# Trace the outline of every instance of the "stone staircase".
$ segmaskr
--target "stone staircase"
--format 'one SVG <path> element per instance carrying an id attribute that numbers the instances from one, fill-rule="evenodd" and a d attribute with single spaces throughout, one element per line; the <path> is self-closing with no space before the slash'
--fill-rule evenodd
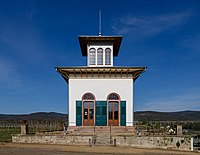
<path id="1" fill-rule="evenodd" d="M 135 127 L 133 126 L 69 126 L 67 130 L 68 134 L 73 135 L 98 135 L 96 136 L 101 135 L 135 135 Z"/>
<path id="2" fill-rule="evenodd" d="M 93 135 L 92 144 L 92 145 L 99 146 L 113 146 L 114 142 L 113 144 L 114 141 L 111 135 L 99 134 L 94 136 Z"/>

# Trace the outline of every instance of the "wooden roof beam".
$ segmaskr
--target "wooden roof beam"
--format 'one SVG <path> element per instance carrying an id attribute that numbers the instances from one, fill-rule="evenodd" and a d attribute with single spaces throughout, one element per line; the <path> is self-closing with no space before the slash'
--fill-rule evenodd
<path id="1" fill-rule="evenodd" d="M 60 73 L 67 79 L 69 79 L 69 75 L 65 72 L 60 70 Z"/>
<path id="2" fill-rule="evenodd" d="M 73 69 L 74 75 L 75 79 L 76 78 L 76 74 L 75 69 Z"/>
<path id="3" fill-rule="evenodd" d="M 100 78 L 99 69 L 98 67 L 98 78 Z"/>
<path id="4" fill-rule="evenodd" d="M 87 69 L 85 69 L 86 74 L 86 78 L 88 78 Z"/>
<path id="5" fill-rule="evenodd" d="M 123 70 L 122 68 L 121 71 L 120 78 L 122 78 Z"/>
<path id="6" fill-rule="evenodd" d="M 94 77 L 93 73 L 93 69 L 91 69 L 92 74 L 91 72 L 92 75 L 92 79 Z"/>
<path id="7" fill-rule="evenodd" d="M 127 69 L 126 74 L 126 78 L 128 78 L 128 75 L 129 69 Z"/>
<path id="8" fill-rule="evenodd" d="M 82 70 L 80 68 L 80 74 L 82 79 Z"/>

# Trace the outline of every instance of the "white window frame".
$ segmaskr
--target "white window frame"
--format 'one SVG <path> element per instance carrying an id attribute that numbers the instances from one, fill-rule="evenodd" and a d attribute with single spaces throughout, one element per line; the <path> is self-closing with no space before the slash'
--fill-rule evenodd
<path id="1" fill-rule="evenodd" d="M 103 59 L 104 61 L 103 57 L 103 53 L 104 53 L 103 47 L 102 49 L 101 47 L 97 49 L 97 65 L 103 65 L 104 64 Z M 98 57 L 102 56 L 101 59 Z M 99 63 L 99 59 L 100 61 L 102 63 Z M 101 55 L 98 54 L 101 52 Z"/>
<path id="2" fill-rule="evenodd" d="M 96 57 L 97 53 L 96 55 L 96 49 L 94 48 L 90 48 L 89 51 L 89 64 L 92 65 L 96 65 Z M 91 64 L 92 60 L 91 62 L 91 52 L 95 53 L 94 54 L 94 61 L 93 59 L 94 63 Z M 93 50 L 95 51 L 92 51 Z"/>
<path id="3" fill-rule="evenodd" d="M 86 55 L 88 56 L 87 59 L 87 66 L 92 67 L 112 67 L 113 65 L 113 45 L 89 45 L 88 43 L 87 50 L 88 54 Z M 106 54 L 105 56 L 105 51 L 108 47 L 111 51 L 110 60 L 110 64 L 107 64 L 106 66 L 105 62 L 106 58 L 105 60 Z M 95 64 L 90 64 L 90 49 L 93 49 L 94 48 L 96 52 L 95 53 Z M 100 48 L 104 49 L 103 50 L 103 64 L 98 64 L 98 53 L 97 53 Z"/>
<path id="4" fill-rule="evenodd" d="M 112 52 L 111 51 L 113 51 L 109 48 L 107 48 L 105 49 L 105 63 L 106 67 L 107 65 L 111 65 L 111 61 L 112 57 L 111 59 Z M 109 63 L 106 63 L 107 61 L 107 56 L 106 58 L 107 54 L 106 53 L 109 52 L 110 53 L 109 58 Z M 110 50 L 108 51 L 106 51 L 106 50 Z"/>

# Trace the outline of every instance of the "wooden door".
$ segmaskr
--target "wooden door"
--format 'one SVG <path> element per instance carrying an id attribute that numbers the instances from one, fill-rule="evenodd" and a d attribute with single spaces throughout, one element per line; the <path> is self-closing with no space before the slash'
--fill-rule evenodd
<path id="1" fill-rule="evenodd" d="M 84 101 L 83 104 L 83 126 L 93 126 L 94 124 L 94 101 Z"/>
<path id="2" fill-rule="evenodd" d="M 108 125 L 111 126 L 119 126 L 119 102 L 117 101 L 109 101 L 108 104 Z"/>

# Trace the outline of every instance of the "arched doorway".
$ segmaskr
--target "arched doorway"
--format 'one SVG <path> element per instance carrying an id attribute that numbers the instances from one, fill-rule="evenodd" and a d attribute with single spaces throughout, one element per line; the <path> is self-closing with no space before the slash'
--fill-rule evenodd
<path id="1" fill-rule="evenodd" d="M 94 110 L 95 106 L 94 108 L 95 99 L 94 95 L 90 93 L 87 93 L 83 95 L 82 99 L 83 109 L 82 108 L 83 112 L 82 111 L 83 118 L 82 116 L 83 120 L 83 126 L 93 126 L 94 124 Z"/>
<path id="2" fill-rule="evenodd" d="M 119 109 L 120 99 L 119 95 L 115 93 L 110 93 L 112 94 L 109 94 L 107 98 L 108 114 L 108 126 L 119 126 Z"/>

